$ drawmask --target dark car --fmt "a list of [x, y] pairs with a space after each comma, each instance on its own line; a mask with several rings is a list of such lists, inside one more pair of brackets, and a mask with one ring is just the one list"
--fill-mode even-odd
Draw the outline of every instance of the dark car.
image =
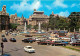
[[27, 39], [32, 41], [35, 42], [36, 40], [32, 38], [27, 38]]
[[12, 56], [9, 54], [2, 54], [4, 55], [0, 55], [1, 56]]
[[30, 35], [25, 35], [25, 37], [33, 37]]
[[28, 42], [28, 40], [27, 39], [23, 39], [22, 42]]
[[7, 40], [4, 36], [2, 39], [3, 42], [7, 42]]
[[5, 37], [4, 33], [3, 35], [2, 33], [1, 37]]
[[12, 42], [16, 42], [16, 39], [14, 38], [10, 38], [11, 43]]
[[25, 42], [29, 43], [30, 41], [30, 43], [34, 42], [32, 39], [28, 38], [24, 39], [21, 41], [24, 42], [27, 43]]

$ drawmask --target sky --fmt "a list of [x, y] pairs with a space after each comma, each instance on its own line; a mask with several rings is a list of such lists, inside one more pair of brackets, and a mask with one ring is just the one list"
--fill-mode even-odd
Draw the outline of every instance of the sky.
[[22, 16], [22, 13], [25, 18], [29, 18], [29, 16], [33, 14], [35, 8], [37, 11], [44, 11], [44, 14], [49, 16], [52, 12], [52, 10], [54, 14], [59, 14], [57, 15], [68, 17], [71, 13], [72, 12], [80, 12], [80, 0], [0, 0], [0, 11], [2, 11], [3, 4], [4, 5], [6, 5], [6, 10], [8, 14], [9, 12], [9, 15], [17, 13], [17, 16], [20, 17]]

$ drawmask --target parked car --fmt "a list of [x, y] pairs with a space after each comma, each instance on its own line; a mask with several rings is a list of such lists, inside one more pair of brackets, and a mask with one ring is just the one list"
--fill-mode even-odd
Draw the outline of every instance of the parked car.
[[6, 36], [8, 35], [8, 32], [5, 32]]
[[69, 42], [65, 41], [61, 41], [61, 43], [69, 44]]
[[26, 43], [26, 42], [30, 43], [29, 42], [31, 43], [35, 41], [36, 40], [34, 40], [31, 38], [28, 38], [24, 39], [21, 41]]
[[5, 37], [4, 33], [3, 35], [2, 33], [1, 37]]
[[11, 43], [12, 42], [16, 42], [16, 39], [14, 38], [10, 38]]
[[33, 38], [27, 38], [28, 40], [32, 40], [33, 42], [37, 41]]
[[30, 35], [25, 35], [25, 37], [33, 37]]
[[4, 36], [2, 39], [3, 42], [7, 42], [7, 40]]
[[9, 54], [2, 54], [4, 55], [0, 55], [1, 56], [12, 56]]
[[16, 36], [18, 34], [16, 33], [12, 33], [12, 36]]
[[33, 53], [35, 52], [35, 49], [32, 48], [32, 46], [25, 46], [24, 49], [26, 52]]

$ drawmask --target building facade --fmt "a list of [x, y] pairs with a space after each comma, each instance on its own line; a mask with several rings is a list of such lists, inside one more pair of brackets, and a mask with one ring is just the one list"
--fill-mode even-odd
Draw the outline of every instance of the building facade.
[[1, 12], [0, 10], [0, 31], [4, 30], [8, 30], [9, 28], [10, 18], [9, 17], [9, 13], [6, 12], [6, 5], [3, 5], [2, 10]]
[[10, 23], [13, 23], [18, 24], [18, 20], [20, 19], [19, 16], [18, 18], [16, 13], [13, 15], [14, 14], [10, 15]]
[[27, 22], [26, 18], [23, 17], [23, 14], [22, 16], [18, 21], [18, 22], [20, 25], [24, 25], [25, 23], [26, 22]]
[[29, 16], [28, 20], [27, 18], [28, 26], [29, 24], [33, 26], [39, 24], [40, 21], [41, 25], [43, 23], [48, 23], [49, 21], [49, 16], [45, 15], [44, 16], [44, 11], [36, 11], [36, 9], [34, 9], [33, 15]]
[[27, 22], [26, 18], [23, 17], [23, 14], [21, 18], [17, 16], [16, 12], [14, 15], [10, 15], [10, 23], [21, 24], [19, 25], [24, 25], [24, 22]]

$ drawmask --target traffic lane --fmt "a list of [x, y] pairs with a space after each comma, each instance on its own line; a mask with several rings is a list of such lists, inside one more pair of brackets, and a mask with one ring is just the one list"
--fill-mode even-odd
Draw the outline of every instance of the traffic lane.
[[[21, 41], [23, 38], [27, 38], [23, 36], [17, 36], [15, 37], [17, 41], [17, 42], [14, 43], [9, 41], [8, 42], [5, 42], [4, 46], [5, 45], [5, 49], [7, 49], [7, 51], [5, 50], [7, 52], [9, 51], [10, 54], [12, 54], [14, 56], [15, 55], [15, 56], [18, 56], [19, 55], [19, 56], [21, 55], [21, 56], [28, 55], [28, 56], [53, 56], [53, 55], [60, 56], [61, 55], [61, 56], [69, 56], [69, 55], [75, 55], [78, 56], [79, 54], [73, 51], [68, 49], [64, 49], [63, 47], [45, 46], [45, 45], [37, 45], [37, 43], [35, 42], [34, 43], [24, 43]], [[36, 49], [36, 52], [32, 54], [29, 54], [30, 53], [24, 52], [24, 49], [23, 48], [24, 46], [30, 45], [33, 46], [34, 49]], [[10, 35], [6, 37], [8, 38], [8, 41], [12, 36]], [[18, 51], [17, 49], [19, 49]], [[6, 46], [8, 46], [6, 47]], [[16, 48], [18, 48], [16, 49]], [[15, 48], [16, 47], [16, 48]], [[11, 52], [12, 51], [12, 52]]]
[[[76, 56], [80, 56], [80, 54], [77, 52], [76, 51], [73, 51], [68, 49], [66, 49], [62, 47], [58, 47], [58, 46], [46, 46], [46, 45], [37, 45], [36, 42], [35, 43], [20, 43], [20, 44], [17, 44], [15, 43], [15, 46], [19, 48], [19, 47], [23, 49], [15, 52], [15, 53], [19, 53], [24, 56], [24, 54], [30, 56], [32, 55], [32, 56], [53, 56], [53, 55], [56, 55], [56, 56], [70, 56], [70, 55], [76, 55]], [[33, 48], [36, 50], [36, 52], [32, 54], [29, 54], [30, 53], [24, 52], [23, 47], [26, 46], [30, 45], [33, 46]], [[18, 47], [18, 46], [20, 46]], [[21, 46], [23, 46], [21, 47]], [[14, 48], [14, 49], [16, 49]], [[22, 52], [21, 52], [22, 51]]]
[[54, 56], [52, 55], [59, 56], [69, 56], [73, 55], [76, 56], [80, 56], [80, 53], [72, 50], [63, 48], [64, 47], [54, 46], [48, 46], [40, 45], [35, 47], [37, 53], [35, 54], [42, 54], [42, 56]]
[[15, 43], [11, 42], [6, 42], [8, 43], [4, 43], [4, 47], [5, 45], [4, 49], [4, 53], [12, 54], [10, 55], [12, 56], [21, 56], [25, 55], [23, 48], [23, 46], [21, 45], [19, 45]]
[[[52, 55], [61, 56], [66, 56], [73, 55], [80, 56], [77, 54], [80, 54], [71, 50], [65, 49], [64, 48], [55, 46], [56, 47], [52, 46], [48, 46], [42, 45], [38, 45], [35, 43], [22, 43], [22, 46], [21, 44], [17, 44], [12, 42], [7, 42], [3, 44], [5, 45], [4, 49], [4, 53], [10, 53], [12, 56], [16, 55], [14, 56], [19, 56], [17, 55], [22, 56], [26, 55], [31, 56], [54, 56]], [[31, 54], [24, 51], [23, 47], [27, 45], [29, 45], [33, 46], [33, 48], [37, 51], [35, 53]], [[24, 45], [23, 46], [23, 44], [24, 44]]]

